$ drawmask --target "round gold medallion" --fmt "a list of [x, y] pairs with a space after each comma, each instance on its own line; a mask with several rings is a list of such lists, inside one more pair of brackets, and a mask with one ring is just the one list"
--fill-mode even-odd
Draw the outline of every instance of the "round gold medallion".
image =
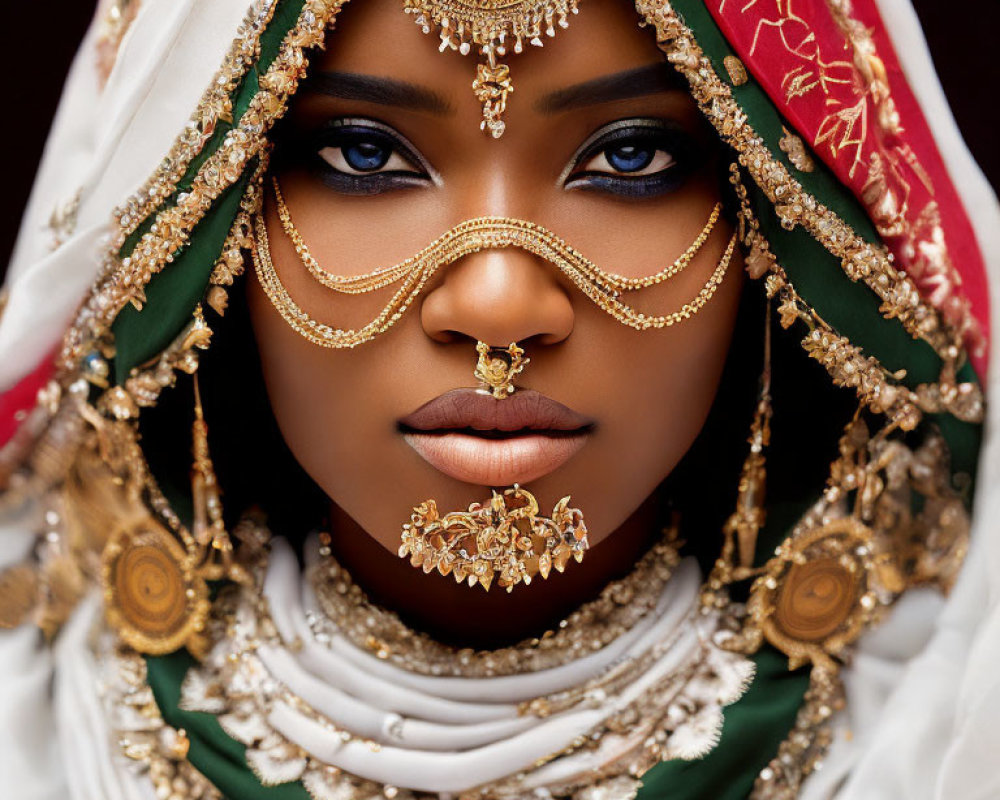
[[793, 564], [788, 570], [776, 599], [773, 620], [786, 636], [808, 642], [821, 642], [833, 634], [848, 618], [857, 600], [858, 587], [856, 577], [835, 558], [829, 557], [801, 564]]
[[184, 549], [176, 539], [152, 520], [147, 520], [135, 528], [115, 534], [104, 551], [103, 567], [106, 607], [109, 620], [125, 641], [139, 652], [151, 654], [164, 654], [180, 649], [201, 633], [209, 609], [207, 586], [203, 580], [193, 575]]
[[878, 610], [883, 592], [879, 569], [884, 557], [876, 553], [873, 532], [858, 519], [848, 517], [833, 520], [820, 527], [797, 534], [784, 542], [753, 585], [747, 607], [752, 623], [769, 642], [787, 655], [793, 667], [808, 663], [829, 666], [860, 633]]

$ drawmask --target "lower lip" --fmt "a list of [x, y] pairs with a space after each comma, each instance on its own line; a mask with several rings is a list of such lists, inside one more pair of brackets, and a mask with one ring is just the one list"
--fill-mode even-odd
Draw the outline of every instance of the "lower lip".
[[460, 481], [485, 486], [505, 486], [535, 480], [556, 470], [576, 454], [585, 443], [587, 435], [583, 433], [577, 435], [553, 437], [539, 434], [527, 434], [504, 439], [487, 439], [463, 433], [428, 434], [409, 433], [404, 435], [406, 442], [426, 461], [441, 472]]

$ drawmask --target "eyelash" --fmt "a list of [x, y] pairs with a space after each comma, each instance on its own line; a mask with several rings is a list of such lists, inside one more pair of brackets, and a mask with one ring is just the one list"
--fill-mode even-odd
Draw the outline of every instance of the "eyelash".
[[[315, 164], [320, 177], [324, 182], [339, 193], [351, 195], [375, 195], [397, 189], [426, 186], [436, 181], [434, 170], [418, 155], [417, 150], [390, 127], [368, 119], [345, 119], [332, 120], [311, 136], [304, 150], [315, 158]], [[357, 169], [347, 162], [349, 149], [373, 144], [389, 154], [384, 162], [376, 167], [378, 171]]]
[[[694, 142], [686, 132], [658, 120], [634, 119], [615, 122], [600, 129], [579, 148], [559, 182], [567, 189], [585, 189], [630, 198], [654, 197], [676, 190], [699, 162]], [[374, 195], [398, 189], [425, 186], [436, 182], [435, 173], [412, 146], [390, 127], [367, 119], [335, 119], [310, 137], [309, 151], [315, 155], [321, 179], [339, 193], [351, 195]], [[631, 157], [636, 167], [617, 167], [611, 162]], [[365, 169], [356, 164], [369, 158], [373, 169]], [[377, 164], [376, 151], [383, 162]]]
[[[632, 119], [619, 121], [603, 127], [593, 134], [578, 150], [571, 160], [571, 164], [560, 179], [566, 189], [582, 189], [607, 193], [622, 197], [639, 199], [659, 196], [677, 190], [700, 163], [700, 153], [693, 138], [680, 128], [656, 119]], [[629, 170], [614, 168], [612, 152], [616, 150], [623, 156], [628, 149], [649, 156], [645, 164]], [[597, 169], [602, 163], [613, 169]]]

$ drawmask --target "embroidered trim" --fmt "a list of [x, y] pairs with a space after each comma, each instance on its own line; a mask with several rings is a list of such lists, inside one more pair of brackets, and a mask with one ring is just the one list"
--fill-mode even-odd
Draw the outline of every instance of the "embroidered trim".
[[782, 163], [774, 157], [733, 96], [729, 86], [720, 78], [691, 31], [683, 22], [667, 0], [637, 0], [636, 8], [645, 21], [655, 28], [657, 43], [669, 62], [688, 80], [694, 99], [724, 140], [739, 153], [739, 162], [750, 174], [772, 204], [783, 228], [791, 230], [800, 225], [831, 253], [839, 258], [845, 274], [853, 281], [863, 281], [882, 301], [880, 311], [887, 319], [898, 318], [909, 333], [930, 343], [943, 358], [960, 345], [959, 335], [943, 322], [934, 308], [922, 299], [913, 281], [892, 264], [892, 257], [884, 247], [867, 242], [836, 214], [807, 192]]

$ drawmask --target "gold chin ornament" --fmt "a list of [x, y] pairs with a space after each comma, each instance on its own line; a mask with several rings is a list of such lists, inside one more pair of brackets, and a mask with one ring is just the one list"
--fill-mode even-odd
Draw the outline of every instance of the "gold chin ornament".
[[478, 360], [474, 375], [497, 400], [505, 399], [515, 391], [514, 378], [523, 371], [525, 366], [530, 363], [530, 359], [524, 357], [525, 351], [514, 342], [505, 348], [492, 347], [482, 341], [477, 341]]
[[494, 582], [510, 591], [519, 583], [529, 584], [537, 574], [546, 579], [553, 569], [562, 572], [571, 558], [580, 562], [589, 546], [582, 512], [569, 507], [569, 496], [557, 502], [550, 517], [540, 516], [537, 500], [532, 494], [516, 485], [501, 492], [494, 491], [488, 503], [473, 503], [466, 512], [453, 512], [440, 516], [435, 500], [428, 500], [413, 509], [409, 522], [403, 525], [399, 557], [409, 557], [411, 564], [427, 573], [437, 570], [442, 575], [452, 575], [458, 583], [465, 581], [471, 587], [478, 584], [488, 591]]
[[506, 128], [502, 117], [506, 107], [507, 97], [513, 90], [508, 66], [498, 61], [511, 51], [516, 54], [523, 51], [525, 44], [543, 46], [543, 36], [554, 37], [557, 28], [567, 28], [569, 15], [578, 13], [577, 0], [404, 0], [404, 12], [415, 15], [415, 21], [427, 35], [434, 27], [440, 35], [440, 50], [457, 50], [463, 55], [469, 54], [474, 46], [478, 48], [481, 58], [472, 87], [477, 98], [483, 105], [483, 118], [479, 127], [498, 139]]

